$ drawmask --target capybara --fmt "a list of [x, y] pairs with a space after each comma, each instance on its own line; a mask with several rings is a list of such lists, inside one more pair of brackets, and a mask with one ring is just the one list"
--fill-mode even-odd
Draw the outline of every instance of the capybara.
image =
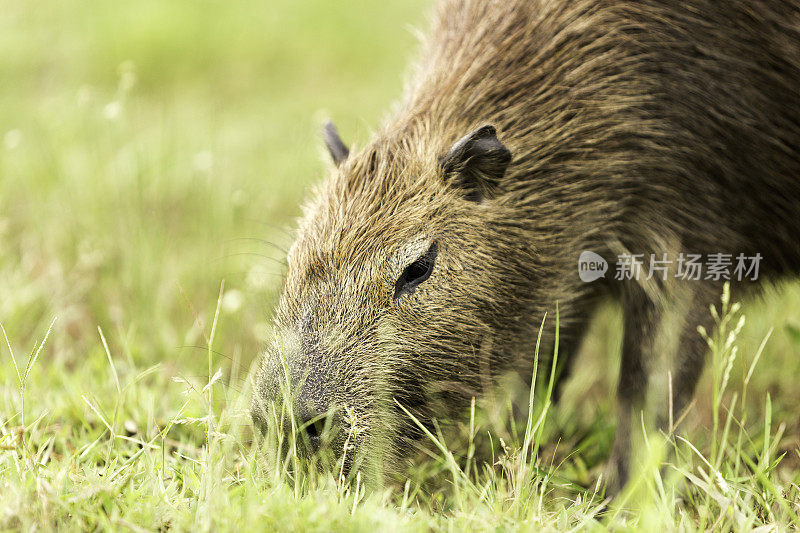
[[275, 340], [267, 348], [255, 377], [253, 417], [265, 424], [269, 407], [289, 389], [298, 424], [304, 426], [312, 443], [319, 440], [320, 426], [311, 422], [329, 412], [344, 435], [339, 440], [348, 470], [356, 457], [366, 457], [363, 469], [401, 470], [414, 440], [424, 436], [405, 408], [424, 426], [460, 414], [491, 377], [522, 367], [530, 375], [538, 331], [547, 312], [543, 355], [551, 355], [556, 305], [560, 323], [559, 358], [568, 368], [598, 301], [612, 297], [623, 306], [624, 328], [618, 389], [618, 430], [609, 465], [611, 484], [619, 487], [628, 478], [630, 441], [658, 361], [665, 361], [672, 397], [660, 399], [662, 422], [686, 408], [702, 370], [707, 346], [697, 327], [714, 328], [708, 305], [717, 302], [727, 279], [736, 298], [763, 280], [795, 275], [800, 265], [800, 0], [442, 0], [400, 104], [364, 147], [350, 150], [330, 124], [323, 133], [334, 164], [307, 204], [289, 254], [285, 283], [274, 321]]

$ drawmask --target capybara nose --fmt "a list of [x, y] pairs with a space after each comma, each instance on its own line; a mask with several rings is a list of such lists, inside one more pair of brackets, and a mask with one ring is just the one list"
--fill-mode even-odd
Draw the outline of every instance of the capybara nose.
[[315, 452], [319, 451], [325, 431], [326, 425], [330, 426], [330, 422], [328, 418], [329, 414], [327, 409], [322, 409], [317, 405], [301, 401], [295, 402], [294, 409], [295, 423], [298, 430], [298, 439], [309, 446], [310, 451]]
[[265, 433], [270, 427], [285, 437], [295, 438], [296, 444], [306, 451], [316, 454], [329, 438], [325, 431], [335, 427], [339, 417], [333, 416], [335, 411], [332, 377], [321, 350], [317, 345], [305, 339], [301, 335], [289, 330], [276, 340], [275, 346], [270, 347], [256, 376], [256, 390], [251, 409], [251, 414], [256, 426]]
[[323, 368], [303, 364], [293, 369], [292, 376], [291, 403], [298, 435], [298, 443], [308, 445], [309, 451], [317, 452], [328, 437], [325, 433], [325, 429], [331, 429], [335, 420], [334, 411], [331, 399], [329, 377]]

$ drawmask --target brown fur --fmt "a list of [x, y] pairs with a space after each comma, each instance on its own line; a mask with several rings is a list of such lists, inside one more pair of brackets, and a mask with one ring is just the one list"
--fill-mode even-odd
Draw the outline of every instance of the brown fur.
[[[676, 412], [688, 403], [703, 365], [704, 343], [695, 330], [699, 324], [709, 327], [708, 305], [719, 298], [720, 283], [689, 281], [645, 284], [608, 279], [584, 284], [577, 277], [578, 253], [589, 249], [614, 262], [618, 253], [760, 253], [762, 278], [799, 272], [800, 248], [796, 234], [800, 195], [800, 3], [795, 0], [590, 1], [586, 0], [445, 0], [441, 1], [420, 62], [399, 108], [363, 149], [353, 151], [318, 188], [305, 212], [288, 259], [289, 267], [275, 322], [277, 335], [256, 377], [256, 405], [276, 396], [283, 374], [277, 353], [284, 352], [293, 383], [297, 384], [300, 404], [312, 414], [348, 405], [367, 428], [357, 439], [363, 450], [378, 447], [392, 465], [404, 454], [412, 426], [392, 400], [408, 405], [425, 422], [439, 412], [434, 397], [456, 411], [480, 391], [482, 368], [500, 372], [533, 358], [537, 328], [559, 302], [563, 359], [574, 353], [596, 301], [609, 293], [622, 302], [625, 324], [619, 392], [620, 421], [610, 469], [620, 483], [627, 478], [630, 420], [644, 400], [652, 360], [670, 355]], [[492, 124], [514, 159], [493, 193], [475, 202], [441, 172], [439, 160], [459, 138], [483, 124]], [[435, 239], [440, 248], [432, 276], [411, 294], [393, 300], [394, 281]], [[678, 331], [669, 354], [656, 353], [663, 317], [677, 314]]]

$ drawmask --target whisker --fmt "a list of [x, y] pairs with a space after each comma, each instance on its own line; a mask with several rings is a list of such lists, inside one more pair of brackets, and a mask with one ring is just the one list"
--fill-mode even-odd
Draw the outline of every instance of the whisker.
[[271, 241], [265, 239], [254, 237], [241, 237], [229, 239], [225, 242], [250, 241], [269, 245], [284, 253], [284, 254], [288, 254], [288, 249], [285, 248]]
[[255, 256], [273, 261], [283, 266], [289, 266], [285, 261], [266, 255], [253, 252], [237, 252], [235, 253], [227, 254], [223, 256], [213, 259], [213, 261], [221, 261], [232, 257], [241, 256]]
[[277, 230], [283, 233], [287, 236], [294, 240], [295, 236], [288, 230], [287, 230], [285, 226], [267, 222], [256, 219], [249, 218], [245, 218], [248, 222], [252, 222], [266, 226]]

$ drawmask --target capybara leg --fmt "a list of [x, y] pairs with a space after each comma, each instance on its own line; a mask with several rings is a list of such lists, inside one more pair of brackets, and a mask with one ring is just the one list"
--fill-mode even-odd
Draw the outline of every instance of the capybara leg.
[[703, 370], [708, 348], [707, 342], [697, 330], [700, 325], [711, 335], [715, 326], [709, 307], [719, 300], [722, 288], [720, 284], [698, 284], [698, 290], [692, 295], [693, 299], [688, 308], [680, 335], [677, 351], [669, 366], [670, 375], [668, 377], [671, 400], [658, 414], [659, 428], [668, 433], [672, 432], [676, 424], [693, 398], [695, 389]]
[[632, 430], [644, 407], [648, 384], [648, 362], [650, 361], [654, 338], [660, 317], [657, 305], [637, 286], [633, 286], [631, 291], [625, 295], [623, 301], [624, 325], [621, 366], [617, 393], [618, 417], [615, 441], [606, 470], [606, 486], [609, 493], [616, 493], [627, 483], [630, 473]]

